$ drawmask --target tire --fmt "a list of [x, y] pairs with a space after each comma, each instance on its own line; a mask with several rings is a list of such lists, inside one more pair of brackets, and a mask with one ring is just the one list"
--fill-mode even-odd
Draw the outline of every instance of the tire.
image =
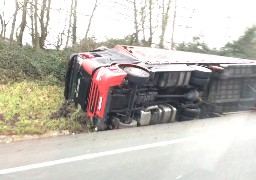
[[183, 115], [187, 117], [196, 118], [198, 118], [201, 112], [201, 109], [199, 108], [191, 109], [193, 108], [186, 108], [181, 111], [181, 115]]
[[137, 127], [137, 121], [133, 120], [132, 121], [130, 124], [126, 124], [120, 121], [119, 124], [119, 129], [127, 128], [136, 127]]
[[213, 72], [209, 69], [201, 66], [192, 65], [194, 66], [189, 66], [196, 70], [192, 71], [191, 75], [193, 76], [191, 77], [194, 77], [202, 79], [209, 79], [212, 73]]
[[107, 130], [107, 124], [106, 120], [99, 119], [94, 117], [93, 119], [93, 123], [95, 128], [95, 131], [102, 131]]
[[120, 121], [120, 119], [116, 117], [112, 117], [111, 120], [111, 126], [109, 127], [111, 130], [116, 129], [120, 128], [119, 127]]
[[138, 85], [142, 85], [146, 83], [147, 81], [148, 83], [149, 77], [150, 76], [148, 72], [142, 69], [135, 67], [125, 67], [124, 70], [127, 73], [127, 77], [128, 81], [129, 81], [133, 83]]
[[202, 87], [204, 87], [209, 81], [209, 79], [202, 79], [194, 77], [191, 77], [190, 80], [190, 84], [195, 85]]
[[179, 116], [179, 121], [185, 121], [194, 120], [195, 118], [190, 117], [182, 115]]

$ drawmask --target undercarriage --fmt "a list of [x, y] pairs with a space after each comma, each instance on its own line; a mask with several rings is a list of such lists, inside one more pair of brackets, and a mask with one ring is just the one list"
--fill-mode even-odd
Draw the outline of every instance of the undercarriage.
[[220, 116], [224, 112], [246, 110], [255, 106], [256, 98], [256, 62], [239, 63], [236, 58], [236, 63], [206, 63], [202, 61], [199, 64], [192, 61], [185, 63], [181, 62], [169, 63], [146, 63], [138, 58], [134, 58], [131, 50], [124, 47], [123, 52], [120, 53], [120, 46], [118, 51], [99, 50], [93, 51], [89, 54], [83, 53], [73, 55], [70, 59], [69, 67], [67, 74], [65, 92], [65, 96], [67, 100], [71, 100], [80, 105], [83, 110], [90, 116], [96, 129], [101, 130], [169, 123], [177, 121], [184, 121], [203, 118]]

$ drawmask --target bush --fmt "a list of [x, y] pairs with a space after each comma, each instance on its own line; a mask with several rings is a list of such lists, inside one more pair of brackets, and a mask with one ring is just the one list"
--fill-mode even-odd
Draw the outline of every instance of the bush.
[[68, 61], [68, 55], [71, 53], [67, 51], [43, 50], [36, 50], [28, 46], [21, 47], [17, 45], [8, 43], [0, 40], [0, 63], [1, 81], [3, 82], [10, 81], [15, 82], [25, 80], [47, 80], [51, 82], [53, 79], [55, 83], [57, 78], [58, 81], [63, 81], [67, 63]]
[[73, 49], [66, 49], [61, 51], [49, 50], [36, 50], [28, 46], [21, 47], [13, 43], [11, 44], [0, 39], [0, 71], [1, 75], [0, 82], [0, 134], [10, 135], [15, 134], [19, 135], [24, 134], [42, 134], [54, 130], [60, 131], [63, 130], [68, 130], [71, 132], [86, 132], [87, 128], [85, 124], [86, 114], [65, 103], [63, 93], [64, 89], [63, 82], [69, 55], [73, 53]]

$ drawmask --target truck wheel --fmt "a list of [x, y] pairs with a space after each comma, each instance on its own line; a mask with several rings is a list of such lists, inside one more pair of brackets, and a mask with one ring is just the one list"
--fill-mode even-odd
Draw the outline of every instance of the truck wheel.
[[193, 108], [195, 109], [191, 108], [186, 108], [182, 110], [181, 113], [183, 115], [187, 117], [196, 118], [198, 118], [201, 112], [200, 108]]
[[193, 76], [191, 77], [194, 77], [202, 79], [209, 79], [211, 75], [212, 71], [209, 69], [201, 66], [191, 65], [193, 66], [189, 66], [196, 70], [192, 71], [191, 75]]
[[194, 120], [195, 118], [190, 117], [182, 115], [179, 116], [179, 121], [185, 121]]
[[202, 79], [194, 77], [191, 77], [190, 80], [190, 84], [195, 85], [202, 87], [203, 87], [208, 83], [209, 79]]
[[149, 80], [149, 76], [150, 76], [148, 72], [142, 69], [135, 67], [125, 67], [124, 70], [127, 74], [127, 77], [128, 81], [129, 81], [135, 84], [140, 85], [144, 84]]
[[137, 121], [133, 120], [132, 121], [130, 124], [126, 124], [120, 121], [119, 123], [119, 127], [120, 129], [133, 127], [137, 127]]
[[103, 131], [107, 129], [107, 124], [106, 120], [101, 119], [97, 118], [94, 117], [93, 119], [93, 123], [95, 127], [95, 131]]

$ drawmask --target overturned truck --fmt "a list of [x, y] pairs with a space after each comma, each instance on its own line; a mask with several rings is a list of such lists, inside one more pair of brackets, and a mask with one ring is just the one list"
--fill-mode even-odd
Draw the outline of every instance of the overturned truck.
[[248, 109], [255, 107], [256, 97], [256, 61], [250, 60], [186, 52], [131, 46], [123, 46], [117, 45], [114, 49], [109, 49], [102, 47], [89, 52], [83, 53], [72, 54], [70, 58], [66, 75], [65, 90], [65, 98], [80, 106], [88, 115], [91, 119], [96, 130], [100, 130], [115, 129], [125, 127], [141, 126], [191, 120], [201, 118], [213, 117], [218, 116], [224, 112], [238, 111]]

